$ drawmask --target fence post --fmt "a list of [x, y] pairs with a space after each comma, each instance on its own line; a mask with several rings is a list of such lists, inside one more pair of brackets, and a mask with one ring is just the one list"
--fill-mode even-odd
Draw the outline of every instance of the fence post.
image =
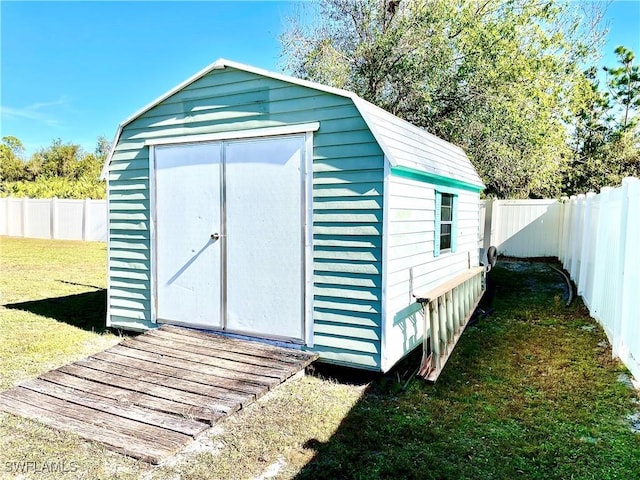
[[592, 316], [602, 323], [602, 319], [600, 316], [605, 290], [611, 287], [604, 284], [605, 277], [604, 272], [608, 266], [607, 255], [610, 249], [606, 243], [608, 231], [608, 226], [606, 221], [609, 213], [607, 210], [610, 202], [609, 198], [612, 187], [603, 187], [600, 192], [600, 201], [596, 239], [596, 250], [594, 258], [593, 291], [593, 303]]
[[492, 222], [494, 199], [490, 197], [485, 200], [485, 209], [484, 228], [483, 249], [485, 258], [480, 260], [488, 264], [487, 258], [486, 258], [488, 250], [491, 245], [492, 238], [492, 230], [493, 220]]
[[578, 294], [584, 297], [584, 290], [585, 286], [588, 282], [588, 276], [591, 270], [590, 265], [592, 264], [591, 259], [591, 253], [593, 244], [595, 240], [590, 234], [592, 229], [593, 219], [593, 200], [595, 196], [595, 192], [588, 192], [584, 201], [584, 217], [581, 235], [582, 244], [581, 248], [580, 273], [578, 277], [573, 280], [577, 283]]
[[88, 234], [90, 223], [90, 198], [85, 198], [83, 205], [82, 229], [82, 240], [84, 241], [88, 240]]
[[56, 239], [58, 232], [58, 212], [57, 197], [52, 197], [50, 204], [50, 235], [51, 239]]
[[501, 228], [500, 228], [502, 220], [503, 203], [500, 200], [494, 199], [492, 205], [491, 225], [490, 234], [490, 245], [495, 246], [499, 253], [501, 250], [501, 245], [502, 241], [501, 236]]
[[3, 227], [0, 231], [0, 234], [4, 235], [8, 235], [9, 231], [9, 202], [11, 198], [12, 197], [7, 197], [0, 200], [4, 207], [4, 214]]
[[616, 280], [616, 285], [611, 286], [614, 290], [615, 299], [614, 306], [614, 314], [612, 320], [612, 349], [614, 356], [621, 357], [621, 347], [624, 343], [621, 334], [623, 318], [622, 320], [623, 301], [624, 299], [623, 293], [625, 272], [625, 259], [627, 236], [628, 223], [629, 197], [629, 182], [626, 177], [622, 183], [620, 201], [620, 214], [617, 220], [619, 221], [619, 242], [616, 249], [617, 253], [616, 259], [616, 265], [613, 267], [618, 274]]
[[624, 345], [622, 349], [622, 359], [636, 379], [640, 380], [640, 321], [640, 305], [638, 301], [638, 291], [640, 291], [640, 272], [638, 268], [640, 261], [640, 255], [636, 242], [640, 236], [640, 225], [637, 220], [640, 214], [640, 179], [627, 177], [623, 181], [623, 186], [626, 186], [626, 194], [623, 200], [626, 204], [626, 218], [622, 218], [626, 225], [626, 233], [623, 269], [623, 274], [620, 316], [622, 323], [620, 334], [624, 341]]
[[566, 242], [565, 251], [565, 258], [563, 262], [563, 266], [569, 273], [571, 268], [572, 254], [573, 230], [573, 226], [575, 214], [575, 203], [576, 196], [571, 196], [568, 203], [569, 209], [566, 221], [567, 223], [566, 235], [565, 244]]
[[582, 246], [582, 238], [585, 209], [585, 195], [580, 193], [577, 197], [577, 214], [575, 220], [573, 236], [573, 256], [571, 270], [571, 275], [575, 282], [579, 277], [581, 268]]
[[22, 197], [21, 228], [21, 237], [27, 237], [28, 223], [28, 205], [29, 197]]

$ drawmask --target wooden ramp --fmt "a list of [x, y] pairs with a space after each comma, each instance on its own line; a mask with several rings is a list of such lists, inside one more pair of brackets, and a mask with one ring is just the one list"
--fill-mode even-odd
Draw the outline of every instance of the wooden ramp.
[[0, 410], [38, 421], [60, 430], [73, 432], [88, 440], [99, 442], [118, 452], [156, 464], [174, 454], [217, 421], [247, 405], [304, 368], [318, 357], [314, 354], [170, 326], [163, 326], [156, 330], [150, 331], [87, 358], [46, 373], [37, 378], [0, 393]]

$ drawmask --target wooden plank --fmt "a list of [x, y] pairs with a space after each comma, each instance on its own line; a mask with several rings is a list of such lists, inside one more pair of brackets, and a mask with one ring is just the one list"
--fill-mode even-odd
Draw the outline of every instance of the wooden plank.
[[123, 418], [79, 405], [70, 403], [53, 397], [20, 387], [16, 387], [8, 392], [12, 399], [37, 407], [42, 412], [53, 412], [86, 424], [92, 424], [99, 427], [105, 427], [114, 432], [133, 437], [135, 441], [149, 445], [153, 445], [169, 454], [174, 453], [191, 441], [189, 436], [150, 425]]
[[224, 398], [242, 403], [248, 398], [253, 398], [254, 394], [243, 393], [221, 386], [216, 382], [216, 378], [209, 375], [201, 374], [184, 369], [169, 366], [115, 353], [112, 351], [103, 351], [89, 357], [114, 363], [128, 367], [132, 370], [138, 370], [145, 380], [148, 373], [158, 374], [208, 386], [212, 392], [216, 391], [222, 396], [218, 398]]
[[229, 411], [237, 411], [242, 405], [242, 403], [247, 403], [254, 399], [250, 394], [239, 398], [226, 395], [224, 390], [200, 383], [193, 382], [172, 376], [165, 375], [137, 369], [130, 366], [111, 362], [92, 357], [89, 358], [75, 362], [76, 365], [110, 373], [135, 380], [139, 380], [153, 384], [167, 387], [178, 390], [183, 392], [187, 392], [209, 397], [222, 404], [228, 407]]
[[292, 349], [269, 345], [255, 341], [243, 340], [198, 331], [169, 325], [164, 325], [158, 330], [163, 331], [176, 332], [182, 335], [198, 338], [211, 340], [211, 337], [215, 337], [217, 343], [224, 345], [227, 350], [239, 353], [249, 353], [253, 355], [263, 354], [270, 358], [275, 358], [292, 363], [308, 365], [319, 357], [317, 354]]
[[209, 427], [206, 424], [178, 416], [152, 410], [134, 405], [124, 404], [112, 399], [99, 396], [39, 379], [35, 379], [19, 384], [20, 387], [48, 395], [61, 400], [91, 408], [140, 422], [152, 425], [183, 434], [193, 438]]
[[440, 342], [440, 356], [447, 356], [447, 348], [448, 342], [447, 342], [446, 309], [446, 303], [444, 300], [444, 296], [440, 296], [437, 300], [438, 305], [439, 309], [439, 330], [440, 334], [439, 338]]
[[167, 325], [163, 325], [158, 331], [174, 333], [184, 337], [188, 337], [202, 340], [206, 342], [214, 341], [215, 345], [229, 351], [272, 359], [276, 359], [283, 362], [297, 364], [307, 364], [318, 358], [317, 355], [309, 352], [305, 352], [291, 348], [286, 348], [255, 341], [237, 339], [213, 333], [208, 333], [186, 328]]
[[[477, 299], [473, 302], [469, 311], [463, 323], [463, 327], [461, 328], [460, 332], [455, 335], [451, 347], [452, 352], [458, 341], [462, 335], [472, 315], [475, 310], [481, 299], [481, 295], [478, 295]], [[430, 372], [424, 379], [430, 382], [435, 383], [443, 369], [450, 356], [451, 355], [446, 355], [438, 367]]]
[[441, 350], [440, 347], [440, 314], [437, 299], [429, 303], [429, 304], [432, 309], [431, 314], [432, 323], [431, 328], [431, 345], [433, 364], [434, 369], [436, 370], [440, 369]]
[[129, 405], [134, 405], [162, 412], [179, 415], [195, 420], [213, 424], [225, 415], [221, 413], [211, 412], [211, 410], [162, 398], [147, 394], [119, 388], [79, 377], [55, 370], [43, 374], [39, 378], [64, 386], [73, 388], [81, 392], [114, 399], [120, 404]]
[[458, 275], [429, 291], [426, 292], [412, 293], [418, 302], [426, 302], [430, 300], [435, 299], [452, 289], [456, 286], [463, 283], [484, 271], [484, 267], [480, 266], [478, 267], [474, 267]]
[[187, 371], [192, 371], [200, 374], [209, 376], [210, 379], [208, 383], [213, 383], [238, 392], [259, 396], [266, 391], [266, 386], [255, 383], [245, 381], [236, 376], [230, 375], [230, 371], [199, 363], [170, 356], [162, 355], [147, 344], [140, 342], [134, 347], [129, 347], [121, 344], [111, 348], [108, 351], [170, 366], [175, 366]]
[[214, 358], [216, 366], [234, 371], [276, 378], [283, 381], [294, 373], [291, 369], [282, 367], [281, 365], [267, 366], [256, 364], [258, 363], [250, 364], [226, 359], [217, 352], [202, 346], [195, 346], [175, 341], [167, 336], [154, 336], [152, 331], [150, 334], [141, 335], [134, 340], [148, 343], [165, 348], [170, 348], [177, 352], [187, 353], [197, 355], [193, 358], [200, 360], [201, 356], [211, 359]]
[[[429, 373], [432, 367], [432, 357], [428, 345], [428, 338], [433, 336], [431, 313], [431, 308], [429, 303], [422, 303], [423, 313], [423, 334], [422, 357], [418, 375], [425, 378]], [[427, 334], [429, 331], [429, 336]]]
[[454, 322], [453, 324], [454, 318], [454, 313], [453, 309], [454, 307], [452, 295], [453, 292], [451, 290], [445, 294], [445, 298], [447, 317], [446, 315], [447, 329], [447, 340], [448, 344], [452, 340], [455, 333]]
[[231, 378], [268, 387], [281, 383], [281, 379], [276, 376], [267, 377], [267, 376], [253, 374], [246, 372], [240, 372], [223, 368], [218, 366], [218, 360], [214, 357], [196, 354], [188, 352], [181, 352], [171, 348], [167, 348], [145, 342], [130, 339], [123, 341], [120, 345], [127, 347], [154, 353], [161, 354], [164, 358], [171, 357], [187, 361], [195, 365], [199, 364], [204, 365], [213, 372], [217, 372], [221, 376], [227, 378]]
[[241, 406], [240, 402], [228, 399], [219, 398], [205, 393], [207, 385], [197, 384], [202, 386], [201, 392], [184, 391], [183, 386], [169, 380], [165, 384], [161, 378], [148, 375], [144, 372], [136, 372], [132, 369], [124, 366], [91, 358], [82, 360], [76, 361], [73, 366], [94, 370], [100, 374], [107, 374], [122, 388], [127, 388], [138, 391], [148, 392], [153, 388], [153, 393], [160, 396], [172, 395], [164, 398], [174, 399], [186, 403], [206, 406], [226, 414], [239, 410]]
[[230, 351], [223, 343], [187, 336], [173, 331], [162, 329], [147, 331], [144, 336], [136, 337], [140, 339], [148, 337], [153, 337], [170, 339], [176, 342], [176, 346], [183, 348], [184, 345], [206, 349], [210, 355], [251, 365], [258, 365], [288, 370], [293, 369], [298, 369], [298, 360], [294, 361], [278, 352], [271, 355], [267, 353], [256, 352], [252, 352], [251, 349], [242, 353]]
[[213, 398], [182, 391], [147, 382], [132, 379], [110, 373], [89, 368], [75, 364], [71, 364], [58, 368], [59, 371], [105, 384], [155, 396], [166, 399], [176, 401], [204, 409], [208, 409], [213, 413], [221, 413], [226, 414], [230, 412], [231, 408]]
[[111, 450], [143, 460], [156, 465], [172, 452], [156, 444], [151, 444], [128, 435], [113, 431], [108, 428], [98, 426], [68, 417], [56, 412], [51, 412], [21, 401], [15, 398], [8, 392], [0, 392], [0, 410], [43, 423], [58, 430], [75, 433], [87, 440], [94, 441], [108, 446]]

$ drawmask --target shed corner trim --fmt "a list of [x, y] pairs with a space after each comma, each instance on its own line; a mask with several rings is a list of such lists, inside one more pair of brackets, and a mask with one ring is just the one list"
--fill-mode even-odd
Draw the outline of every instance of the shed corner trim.
[[391, 166], [391, 173], [398, 176], [423, 182], [427, 182], [443, 186], [456, 188], [480, 193], [484, 188], [483, 186], [469, 183], [456, 179], [443, 176], [435, 173], [427, 172], [404, 166]]

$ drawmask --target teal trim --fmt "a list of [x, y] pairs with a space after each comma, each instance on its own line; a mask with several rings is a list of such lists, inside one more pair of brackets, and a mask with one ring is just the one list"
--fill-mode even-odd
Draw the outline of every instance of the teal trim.
[[451, 252], [456, 252], [457, 248], [457, 233], [458, 211], [458, 195], [453, 195], [452, 202], [452, 216], [451, 239]]
[[480, 192], [485, 189], [484, 185], [475, 185], [455, 179], [446, 177], [436, 174], [425, 172], [411, 168], [402, 166], [391, 167], [391, 173], [398, 176], [414, 180], [431, 183], [438, 186], [449, 187], [476, 192]]
[[434, 242], [434, 257], [440, 256], [440, 245], [441, 223], [441, 211], [442, 193], [436, 190], [435, 195], [435, 224], [434, 235], [435, 233]]

